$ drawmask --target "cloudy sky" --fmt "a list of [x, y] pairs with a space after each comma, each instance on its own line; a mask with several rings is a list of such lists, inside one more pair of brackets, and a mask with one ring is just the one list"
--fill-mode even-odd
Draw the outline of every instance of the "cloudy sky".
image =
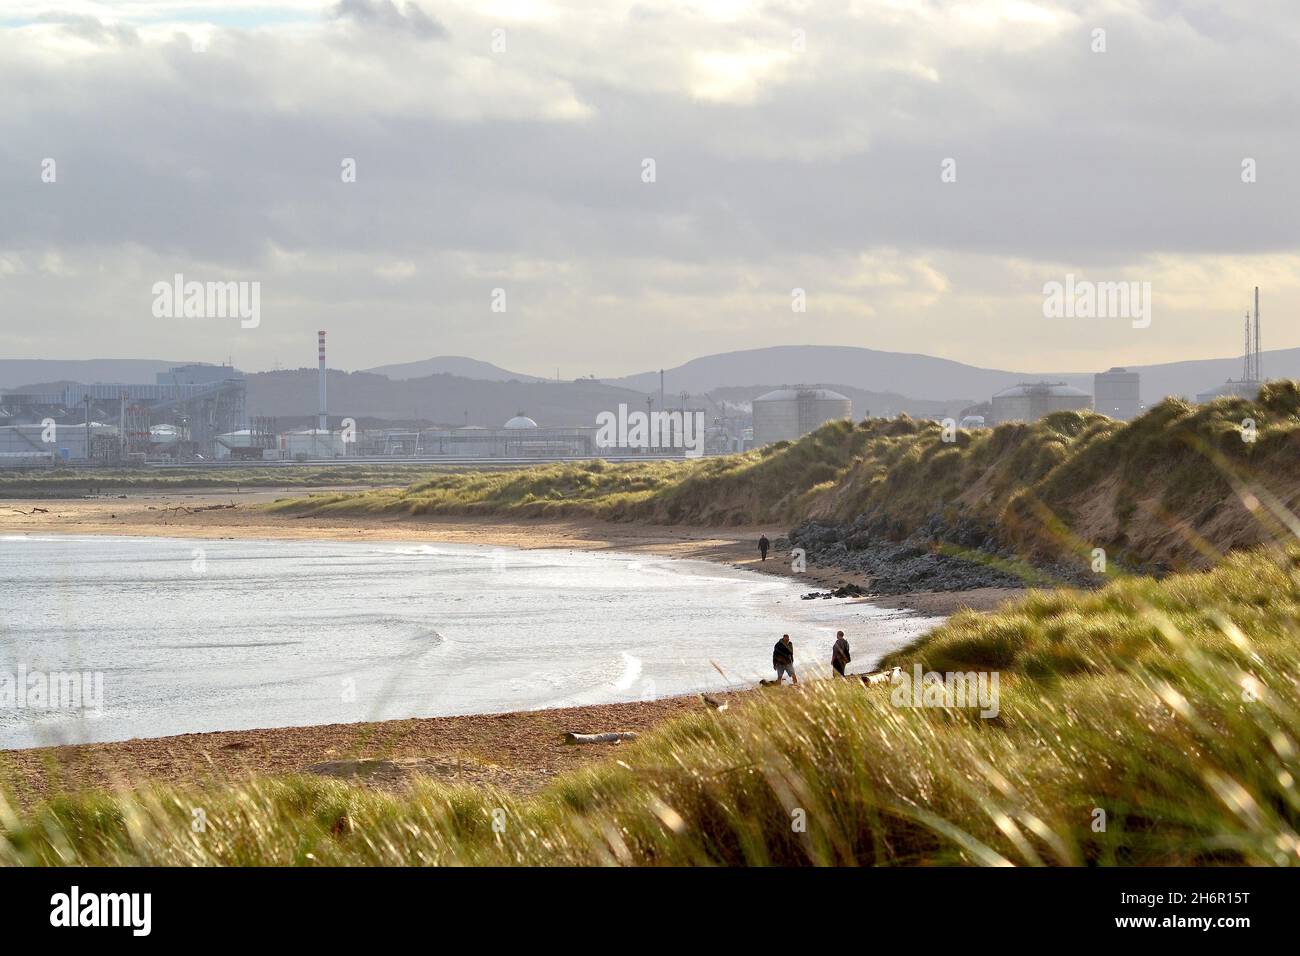
[[[1295, 168], [1300, 161], [1300, 20], [1293, 0], [1240, 3], [1163, 0], [967, 0], [545, 2], [541, 0], [250, 2], [0, 0], [0, 354], [10, 358], [136, 357], [234, 362], [247, 370], [315, 365], [315, 329], [330, 330], [331, 367], [354, 368], [460, 353], [533, 374], [614, 375], [667, 366], [710, 352], [780, 344], [835, 344], [920, 352], [991, 367], [1065, 371], [1234, 354], [1253, 285], [1261, 285], [1266, 348], [1300, 346], [1300, 195]], [[259, 281], [262, 322], [254, 329], [227, 318], [155, 318], [152, 285], [179, 273], [194, 281]], [[1045, 318], [1043, 285], [1066, 278], [1151, 283], [1151, 327], [1120, 319]], [[807, 312], [791, 309], [794, 288], [806, 290]], [[505, 289], [505, 312], [493, 312], [493, 289]], [[355, 160], [356, 182], [343, 182], [344, 160]]]

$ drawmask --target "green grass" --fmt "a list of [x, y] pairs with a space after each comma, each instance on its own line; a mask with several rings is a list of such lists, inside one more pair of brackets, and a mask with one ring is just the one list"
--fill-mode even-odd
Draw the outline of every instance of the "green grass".
[[[566, 775], [531, 797], [426, 784], [405, 793], [383, 793], [316, 778], [265, 779], [187, 789], [150, 787], [128, 795], [71, 794], [31, 809], [0, 808], [0, 862], [14, 864], [629, 864], [860, 864], [864, 865], [955, 864], [1300, 864], [1300, 668], [1300, 550], [1266, 549], [1232, 556], [1211, 572], [1118, 581], [1097, 592], [1039, 592], [994, 614], [961, 614], [887, 663], [999, 672], [1000, 713], [986, 720], [967, 709], [895, 707], [889, 687], [827, 681], [750, 695], [749, 702], [722, 713], [707, 710], [672, 722], [590, 769]], [[191, 829], [194, 807], [207, 813], [204, 833]]]
[[[322, 494], [280, 501], [271, 507], [299, 514], [502, 515], [520, 517], [576, 517], [675, 524], [791, 526], [810, 518], [843, 523], [868, 513], [888, 535], [902, 537], [934, 518], [975, 521], [1027, 558], [1090, 558], [1092, 548], [1104, 548], [1110, 559], [1134, 567], [1162, 564], [1174, 568], [1204, 566], [1228, 550], [1259, 544], [1271, 529], [1237, 491], [1248, 483], [1261, 495], [1293, 509], [1300, 504], [1300, 388], [1292, 381], [1266, 385], [1258, 402], [1226, 398], [1201, 407], [1169, 399], [1130, 424], [1088, 412], [1057, 412], [1037, 422], [957, 434], [955, 442], [944, 442], [940, 424], [902, 418], [831, 422], [796, 442], [782, 442], [750, 453], [679, 462], [554, 464], [507, 472], [438, 475], [401, 489]], [[1258, 423], [1257, 441], [1242, 441], [1241, 422], [1248, 418]]]

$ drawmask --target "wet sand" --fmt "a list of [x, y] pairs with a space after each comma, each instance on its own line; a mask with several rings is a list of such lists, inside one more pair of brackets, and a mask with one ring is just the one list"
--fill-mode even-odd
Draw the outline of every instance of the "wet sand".
[[[24, 803], [58, 792], [91, 786], [121, 788], [146, 782], [195, 783], [208, 779], [305, 772], [344, 777], [382, 786], [400, 786], [415, 773], [450, 782], [496, 785], [517, 792], [530, 792], [561, 773], [636, 744], [574, 746], [563, 743], [564, 732], [645, 731], [663, 721], [706, 706], [698, 696], [530, 712], [193, 734], [162, 738], [0, 752], [0, 780]], [[867, 585], [861, 576], [813, 566], [796, 575], [780, 554], [761, 562], [755, 543], [762, 532], [775, 540], [785, 529], [657, 526], [590, 521], [535, 521], [501, 518], [354, 516], [303, 518], [267, 512], [258, 505], [304, 491], [145, 493], [72, 499], [0, 500], [0, 534], [106, 534], [214, 538], [307, 539], [431, 541], [508, 547], [606, 550], [716, 561], [747, 570], [797, 577], [812, 591], [850, 583]], [[964, 608], [984, 611], [1022, 593], [1004, 588], [964, 592], [915, 594], [872, 599], [871, 603], [945, 616]], [[858, 599], [832, 599], [839, 606]]]

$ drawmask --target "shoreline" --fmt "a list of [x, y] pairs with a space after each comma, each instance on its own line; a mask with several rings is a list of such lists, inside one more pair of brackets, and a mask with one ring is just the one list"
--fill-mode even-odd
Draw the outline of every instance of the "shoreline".
[[[200, 733], [102, 743], [72, 744], [0, 751], [0, 780], [23, 802], [86, 787], [130, 788], [150, 781], [184, 785], [256, 774], [319, 773], [384, 786], [399, 786], [416, 774], [447, 782], [490, 784], [528, 793], [558, 774], [606, 757], [618, 746], [565, 746], [563, 732], [646, 731], [673, 717], [706, 708], [698, 694], [644, 701], [528, 711]], [[702, 528], [575, 520], [560, 521], [446, 516], [411, 518], [339, 516], [311, 518], [271, 514], [256, 506], [303, 490], [260, 490], [247, 492], [176, 491], [61, 499], [12, 499], [0, 501], [0, 535], [104, 535], [283, 540], [423, 541], [532, 549], [604, 550], [700, 560], [806, 581], [809, 591], [866, 583], [860, 575], [812, 566], [797, 575], [779, 554], [761, 562], [755, 543], [760, 534], [780, 535], [774, 528]], [[986, 610], [1018, 595], [1011, 588], [832, 600], [841, 606], [866, 603], [932, 616], [947, 616], [963, 608]], [[750, 690], [710, 696], [744, 698]]]
[[[534, 549], [604, 550], [710, 561], [740, 569], [806, 581], [809, 591], [832, 589], [849, 583], [870, 590], [866, 574], [808, 563], [807, 570], [795, 573], [782, 552], [773, 552], [765, 562], [759, 558], [756, 541], [763, 532], [774, 540], [787, 530], [760, 526], [700, 527], [684, 525], [655, 525], [587, 519], [531, 519], [496, 516], [443, 515], [411, 517], [345, 515], [324, 517], [271, 514], [257, 506], [282, 498], [310, 493], [301, 489], [254, 490], [237, 492], [198, 489], [58, 499], [0, 499], [0, 534], [76, 534], [213, 538], [420, 541]], [[870, 596], [861, 600], [881, 607], [910, 610], [923, 615], [947, 616], [964, 609], [987, 611], [1024, 592], [1015, 588], [979, 588], [962, 591], [929, 591]]]

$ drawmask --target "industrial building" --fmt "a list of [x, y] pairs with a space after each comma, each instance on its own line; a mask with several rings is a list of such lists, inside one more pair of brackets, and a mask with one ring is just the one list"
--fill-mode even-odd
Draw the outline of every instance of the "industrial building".
[[1247, 380], [1231, 380], [1208, 391], [1196, 393], [1196, 403], [1204, 404], [1223, 397], [1238, 397], [1252, 400], [1257, 399], [1261, 383], [1257, 381]]
[[1263, 382], [1262, 361], [1261, 330], [1259, 308], [1259, 287], [1254, 287], [1254, 313], [1253, 320], [1249, 311], [1245, 314], [1243, 363], [1242, 376], [1240, 380], [1229, 379], [1226, 383], [1196, 395], [1196, 402], [1204, 404], [1222, 397], [1240, 397], [1253, 400], [1258, 397], [1259, 390]]
[[53, 429], [40, 423], [0, 426], [0, 463], [11, 465], [18, 464], [87, 461], [89, 447], [93, 460], [115, 460], [121, 444], [118, 429], [111, 425], [92, 421], [88, 427], [85, 422], [54, 423]]
[[812, 431], [828, 421], [852, 417], [852, 402], [846, 396], [828, 389], [799, 386], [773, 390], [753, 400], [753, 441], [756, 446], [783, 440], [795, 440]]
[[1107, 372], [1094, 374], [1094, 407], [1096, 411], [1118, 420], [1131, 420], [1139, 415], [1143, 407], [1140, 398], [1140, 373], [1131, 372], [1124, 368], [1112, 367]]
[[472, 425], [455, 428], [405, 429], [368, 429], [358, 434], [358, 454], [365, 456], [488, 458], [524, 458], [589, 457], [599, 452], [595, 440], [598, 428], [594, 426], [541, 426], [521, 411], [498, 428]]
[[992, 398], [993, 424], [1001, 424], [1007, 422], [1033, 422], [1053, 412], [1067, 410], [1084, 410], [1092, 407], [1092, 397], [1085, 392], [1061, 382], [1040, 381], [1032, 383], [1021, 383], [996, 393]]
[[[246, 385], [242, 373], [229, 366], [185, 365], [157, 374], [153, 384], [131, 383], [72, 384], [55, 393], [10, 393], [0, 397], [0, 420], [7, 429], [21, 429], [0, 436], [0, 449], [12, 452], [10, 458], [39, 460], [53, 458], [104, 463], [165, 458], [215, 458], [217, 435], [245, 425]], [[34, 447], [29, 439], [46, 434], [43, 424], [54, 421], [59, 441]], [[74, 437], [79, 427], [84, 434], [86, 421], [92, 422], [92, 441]], [[23, 430], [23, 426], [37, 426], [35, 431]]]

